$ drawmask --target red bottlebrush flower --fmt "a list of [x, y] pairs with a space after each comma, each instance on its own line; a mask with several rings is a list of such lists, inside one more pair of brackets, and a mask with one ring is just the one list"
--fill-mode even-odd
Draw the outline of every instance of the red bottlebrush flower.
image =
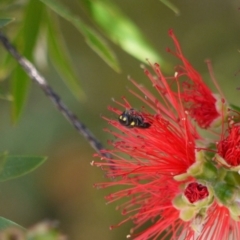
[[222, 106], [225, 104], [226, 106], [225, 100], [223, 100], [223, 95], [214, 77], [209, 60], [208, 63], [209, 69], [214, 83], [217, 89], [220, 94], [213, 94], [211, 90], [207, 86], [204, 82], [201, 76], [193, 67], [184, 56], [181, 49], [180, 45], [177, 39], [172, 30], [168, 31], [170, 36], [173, 40], [176, 48], [176, 52], [171, 52], [168, 48], [168, 51], [172, 53], [176, 56], [182, 61], [183, 65], [177, 68], [175, 76], [177, 81], [181, 82], [181, 86], [180, 94], [181, 98], [184, 103], [184, 108], [188, 111], [190, 115], [198, 124], [202, 128], [206, 128], [213, 127], [221, 125], [221, 120], [225, 117], [226, 113], [226, 107]]
[[[218, 106], [216, 99], [203, 82], [200, 76], [192, 67], [183, 56], [175, 36], [170, 32], [177, 48], [177, 56], [182, 59], [184, 65], [175, 77], [165, 77], [158, 64], [153, 65], [154, 74], [144, 68], [145, 73], [151, 81], [158, 95], [152, 93], [132, 79], [129, 79], [140, 92], [128, 90], [145, 104], [149, 109], [144, 108], [140, 110], [134, 109], [130, 103], [123, 97], [123, 103], [114, 101], [120, 106], [121, 110], [112, 107], [108, 108], [117, 115], [115, 120], [106, 119], [116, 130], [112, 131], [105, 129], [115, 137], [115, 141], [108, 141], [113, 149], [104, 151], [109, 154], [112, 158], [102, 157], [100, 162], [92, 162], [92, 165], [100, 167], [106, 172], [106, 176], [114, 181], [95, 184], [100, 188], [121, 186], [121, 190], [112, 193], [105, 198], [109, 203], [122, 199], [126, 200], [118, 208], [126, 218], [111, 229], [131, 220], [134, 226], [127, 237], [132, 239], [139, 240], [161, 239], [188, 240], [235, 240], [240, 239], [240, 200], [239, 186], [240, 178], [238, 174], [227, 166], [219, 164], [212, 159], [226, 158], [232, 161], [232, 156], [237, 157], [238, 129], [232, 128], [227, 138], [223, 138], [215, 149], [211, 146], [211, 153], [208, 152], [203, 140], [189, 119], [189, 115], [195, 119], [201, 127], [208, 128], [218, 121], [224, 126], [225, 116], [225, 110], [224, 101]], [[183, 76], [189, 77], [191, 84], [187, 88], [187, 82], [181, 83], [179, 78]], [[171, 87], [177, 82], [178, 92], [173, 91]], [[199, 140], [202, 147], [197, 146]], [[217, 153], [214, 158], [213, 153]]]
[[[160, 93], [166, 104], [162, 104], [160, 98], [159, 100], [145, 88], [138, 84], [132, 79], [130, 79], [135, 86], [142, 92], [145, 98], [131, 90], [129, 91], [141, 99], [154, 110], [155, 114], [151, 114], [146, 110], [133, 110], [133, 108], [124, 98], [124, 104], [117, 102], [120, 106], [127, 110], [121, 111], [114, 108], [109, 108], [119, 116], [119, 121], [107, 119], [110, 124], [117, 128], [117, 131], [111, 132], [116, 140], [109, 143], [113, 146], [113, 150], [105, 150], [112, 155], [112, 159], [103, 159], [103, 162], [93, 162], [93, 165], [100, 166], [103, 170], [107, 172], [106, 176], [115, 180], [112, 182], [97, 184], [98, 187], [125, 186], [126, 189], [111, 194], [106, 198], [108, 202], [112, 202], [122, 198], [127, 198], [126, 202], [117, 208], [122, 209], [122, 214], [127, 216], [123, 222], [117, 225], [118, 226], [127, 221], [132, 220], [136, 226], [131, 231], [131, 238], [138, 239], [156, 239], [161, 236], [161, 239], [166, 239], [170, 236], [176, 239], [181, 228], [191, 224], [179, 219], [179, 211], [173, 206], [172, 202], [174, 198], [179, 192], [181, 183], [172, 179], [176, 175], [186, 173], [187, 169], [195, 162], [195, 140], [200, 138], [184, 110], [181, 104], [167, 85], [166, 86], [164, 92]], [[142, 228], [146, 222], [152, 222], [151, 226], [139, 233], [136, 233], [137, 229]], [[159, 86], [167, 83], [166, 79], [162, 76], [161, 81], [158, 82]], [[160, 68], [157, 64], [155, 69], [161, 73]], [[150, 73], [145, 68], [145, 72], [150, 78]], [[158, 87], [155, 88], [159, 91]]]
[[239, 171], [240, 169], [240, 126], [236, 124], [234, 124], [230, 126], [227, 133], [229, 134], [224, 138], [219, 141], [217, 145], [218, 153], [223, 159], [229, 167], [238, 167], [239, 165]]

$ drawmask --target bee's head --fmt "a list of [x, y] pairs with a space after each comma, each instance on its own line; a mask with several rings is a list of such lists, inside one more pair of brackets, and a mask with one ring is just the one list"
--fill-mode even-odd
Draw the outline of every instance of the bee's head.
[[130, 113], [129, 114], [129, 110], [128, 112], [127, 110], [123, 112], [118, 118], [119, 121], [121, 125], [128, 126], [130, 126], [132, 121], [132, 117]]

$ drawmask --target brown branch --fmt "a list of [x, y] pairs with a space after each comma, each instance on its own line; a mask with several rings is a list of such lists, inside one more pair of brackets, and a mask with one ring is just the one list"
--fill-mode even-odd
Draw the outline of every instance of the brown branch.
[[46, 80], [38, 71], [32, 63], [28, 61], [25, 57], [21, 56], [16, 49], [10, 42], [7, 37], [3, 35], [4, 34], [0, 32], [0, 40], [5, 48], [16, 60], [29, 77], [36, 83], [49, 98], [54, 104], [56, 107], [65, 117], [75, 128], [78, 132], [84, 136], [95, 151], [99, 153], [104, 157], [110, 158], [110, 154], [101, 152], [104, 149], [103, 146], [92, 133], [67, 107], [60, 98], [58, 94], [50, 87]]

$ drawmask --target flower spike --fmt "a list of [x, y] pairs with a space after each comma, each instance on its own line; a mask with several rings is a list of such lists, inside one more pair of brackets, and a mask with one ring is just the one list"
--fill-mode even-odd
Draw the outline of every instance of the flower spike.
[[[121, 101], [114, 100], [115, 107], [109, 107], [110, 111], [115, 114], [115, 119], [104, 118], [113, 129], [104, 130], [112, 135], [114, 140], [108, 142], [112, 149], [102, 151], [112, 158], [103, 157], [100, 161], [92, 161], [91, 165], [99, 167], [106, 172], [105, 176], [111, 180], [96, 184], [97, 188], [115, 187], [119, 189], [105, 197], [108, 203], [121, 200], [121, 204], [117, 208], [122, 214], [124, 218], [121, 222], [110, 227], [113, 229], [129, 221], [134, 224], [127, 237], [128, 239], [143, 240], [166, 240], [170, 239], [179, 240], [220, 240], [236, 240], [240, 239], [240, 150], [240, 129], [239, 124], [240, 114], [236, 111], [228, 111], [228, 105], [222, 93], [214, 94], [203, 81], [200, 75], [192, 66], [183, 55], [179, 43], [172, 30], [168, 31], [176, 46], [176, 52], [171, 52], [182, 61], [183, 66], [178, 67], [173, 76], [167, 77], [162, 73], [160, 64], [150, 64], [152, 71], [143, 67], [144, 73], [152, 83], [153, 92], [138, 83], [132, 77], [128, 78], [135, 88], [127, 90], [141, 101], [144, 106], [140, 109], [135, 109], [125, 96]], [[220, 139], [206, 140], [192, 123], [193, 118], [201, 128], [207, 129], [221, 125], [220, 133], [213, 131]]]

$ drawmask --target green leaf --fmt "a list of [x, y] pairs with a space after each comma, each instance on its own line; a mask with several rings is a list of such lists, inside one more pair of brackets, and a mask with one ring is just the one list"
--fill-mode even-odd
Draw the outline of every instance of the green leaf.
[[0, 28], [4, 27], [10, 23], [15, 19], [13, 18], [0, 18]]
[[0, 217], [0, 231], [4, 230], [5, 229], [10, 227], [14, 227], [15, 229], [15, 227], [19, 228], [23, 230], [26, 230], [21, 226], [12, 221], [2, 217]]
[[70, 63], [70, 59], [67, 53], [67, 52], [62, 36], [59, 31], [58, 27], [53, 18], [47, 18], [47, 22], [48, 32], [47, 32], [49, 51], [50, 57], [54, 66], [59, 73], [60, 76], [63, 76], [63, 79], [66, 84], [75, 96], [77, 99], [81, 99], [85, 98], [85, 95], [80, 87], [78, 82], [77, 77]]
[[176, 15], [180, 15], [180, 12], [178, 8], [173, 4], [167, 0], [160, 0], [160, 1], [173, 11]]
[[134, 23], [121, 12], [119, 8], [110, 1], [86, 0], [82, 0], [79, 2], [83, 3], [88, 12], [93, 19], [101, 28], [105, 33], [115, 44], [119, 45], [122, 49], [144, 63], [147, 58], [152, 62], [164, 63], [162, 59], [157, 53], [157, 51], [152, 47], [138, 28]]
[[26, 101], [29, 88], [31, 83], [26, 74], [23, 70], [19, 65], [17, 65], [13, 73], [12, 80], [11, 78], [12, 84], [12, 98], [13, 96], [12, 108], [11, 110], [13, 123], [16, 123], [20, 116], [24, 107], [24, 105]]
[[54, 11], [59, 15], [70, 22], [82, 33], [85, 38], [87, 43], [104, 61], [111, 67], [116, 71], [119, 72], [120, 70], [119, 64], [115, 55], [113, 52], [104, 40], [98, 33], [88, 26], [77, 16], [76, 16], [68, 10], [65, 6], [61, 5], [58, 1], [54, 0], [39, 0], [42, 2], [47, 5], [50, 9]]
[[4, 160], [5, 161], [1, 160], [0, 164], [1, 168], [0, 173], [0, 181], [4, 181], [19, 177], [28, 173], [34, 170], [46, 161], [47, 157], [43, 157], [35, 156], [37, 157], [21, 156], [6, 156]]
[[[26, 9], [23, 23], [23, 27], [16, 40], [17, 43], [21, 42], [23, 46], [22, 52], [25, 57], [31, 61], [32, 59], [33, 51], [37, 41], [40, 27], [40, 24], [42, 16], [43, 4], [37, 1], [29, 1]], [[12, 80], [12, 93], [14, 100], [12, 106], [12, 119], [14, 123], [18, 120], [23, 109], [26, 101], [29, 88], [31, 82], [26, 74], [22, 69], [21, 71], [19, 65], [14, 73]]]
[[27, 7], [23, 24], [23, 31], [24, 51], [24, 55], [31, 60], [33, 55], [33, 51], [37, 42], [42, 19], [43, 19], [43, 15], [44, 5], [42, 4], [38, 1], [30, 1], [27, 5]]

